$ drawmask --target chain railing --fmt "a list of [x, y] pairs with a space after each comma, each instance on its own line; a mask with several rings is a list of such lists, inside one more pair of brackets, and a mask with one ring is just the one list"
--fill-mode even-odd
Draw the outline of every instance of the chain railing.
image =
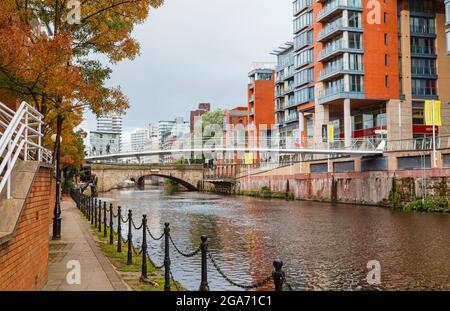
[[[282, 268], [284, 263], [280, 260], [274, 260], [273, 265], [274, 269], [272, 274], [256, 282], [249, 284], [243, 284], [233, 280], [226, 274], [212, 253], [208, 248], [208, 236], [202, 236], [199, 245], [196, 249], [189, 251], [182, 251], [171, 236], [171, 229], [169, 223], [165, 223], [163, 233], [158, 237], [152, 233], [147, 224], [147, 216], [143, 214], [140, 226], [134, 222], [132, 210], [128, 210], [127, 218], [122, 217], [122, 207], [118, 205], [115, 214], [112, 202], [107, 208], [107, 202], [103, 202], [99, 199], [83, 195], [80, 189], [76, 189], [71, 192], [71, 196], [78, 208], [93, 228], [103, 235], [110, 245], [117, 244], [117, 252], [122, 253], [122, 247], [125, 243], [127, 247], [127, 265], [133, 265], [133, 259], [142, 256], [141, 273], [141, 281], [148, 282], [148, 276], [147, 261], [156, 269], [164, 269], [164, 291], [171, 291], [171, 281], [178, 292], [180, 289], [178, 284], [174, 279], [171, 268], [170, 248], [172, 247], [178, 254], [187, 259], [201, 255], [201, 279], [199, 289], [201, 291], [209, 291], [208, 274], [208, 260], [219, 274], [219, 275], [231, 285], [247, 290], [251, 290], [263, 287], [272, 282], [275, 290], [282, 291], [284, 286], [289, 290], [293, 289], [286, 281], [285, 274]], [[157, 242], [164, 238], [164, 254], [163, 263], [159, 266], [156, 265], [149, 252], [150, 247], [148, 236], [153, 241]], [[140, 249], [133, 244], [134, 231], [141, 231], [142, 239], [139, 243]], [[122, 225], [128, 224], [127, 237], [125, 240], [122, 234]]]

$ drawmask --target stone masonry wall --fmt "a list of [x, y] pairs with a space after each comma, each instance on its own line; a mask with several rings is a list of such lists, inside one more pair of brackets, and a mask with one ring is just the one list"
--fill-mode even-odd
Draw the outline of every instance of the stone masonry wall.
[[247, 177], [239, 179], [236, 185], [236, 191], [257, 191], [266, 186], [273, 191], [282, 192], [292, 192], [297, 200], [308, 200], [360, 204], [377, 205], [388, 199], [395, 178], [398, 187], [408, 193], [409, 196], [421, 197], [425, 191], [427, 195], [435, 195], [439, 188], [442, 192], [443, 185], [447, 192], [447, 196], [450, 197], [450, 169], [430, 169], [425, 171], [419, 170], [410, 170], [391, 172], [365, 172], [343, 173], [301, 174], [289, 176], [257, 176]]
[[0, 291], [22, 291], [39, 290], [43, 288], [47, 281], [48, 270], [49, 224], [49, 211], [51, 188], [51, 169], [43, 167], [41, 167], [36, 175], [26, 201], [13, 238], [7, 242], [0, 245]]

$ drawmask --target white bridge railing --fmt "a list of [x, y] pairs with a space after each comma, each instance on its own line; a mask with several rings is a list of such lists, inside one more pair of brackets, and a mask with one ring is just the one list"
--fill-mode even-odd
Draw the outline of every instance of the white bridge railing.
[[36, 161], [50, 163], [52, 162], [51, 152], [44, 148], [42, 142], [43, 136], [42, 132], [43, 120], [43, 116], [35, 109], [23, 101], [16, 112], [0, 102], [0, 157], [1, 161], [0, 168], [0, 174], [1, 178], [0, 185], [0, 194], [6, 185], [7, 189], [6, 193], [8, 200], [11, 196], [11, 173], [19, 157], [26, 161]]

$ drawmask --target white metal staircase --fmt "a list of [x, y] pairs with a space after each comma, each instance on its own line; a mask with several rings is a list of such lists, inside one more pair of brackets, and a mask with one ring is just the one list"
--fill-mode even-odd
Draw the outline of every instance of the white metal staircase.
[[11, 175], [14, 167], [18, 159], [26, 161], [35, 161], [48, 163], [52, 162], [51, 152], [44, 148], [42, 143], [43, 137], [42, 131], [43, 123], [43, 116], [34, 108], [24, 102], [19, 107], [15, 112], [4, 104], [0, 102], [0, 160], [1, 158], [0, 171], [1, 180], [0, 183], [0, 194], [6, 186], [6, 196], [9, 200], [11, 196]]

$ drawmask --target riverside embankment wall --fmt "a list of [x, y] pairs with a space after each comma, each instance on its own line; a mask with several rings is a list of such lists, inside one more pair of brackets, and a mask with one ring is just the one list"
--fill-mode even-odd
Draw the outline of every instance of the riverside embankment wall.
[[388, 200], [390, 192], [394, 189], [404, 198], [421, 197], [425, 194], [434, 195], [444, 192], [450, 198], [450, 168], [442, 169], [408, 170], [386, 171], [360, 172], [332, 173], [315, 173], [284, 175], [275, 175], [265, 174], [241, 177], [237, 181], [235, 191], [258, 191], [265, 187], [277, 192], [291, 192], [299, 200], [309, 200], [358, 204], [381, 205], [383, 201]]

